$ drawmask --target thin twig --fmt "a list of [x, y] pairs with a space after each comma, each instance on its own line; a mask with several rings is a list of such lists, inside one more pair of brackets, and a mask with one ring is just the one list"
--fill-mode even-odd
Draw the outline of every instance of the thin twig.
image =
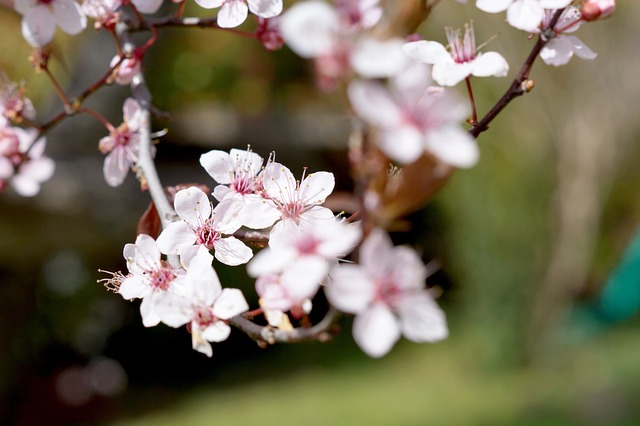
[[[537, 41], [509, 88], [493, 107], [469, 132], [475, 139], [481, 133], [487, 130], [490, 124], [493, 120], [511, 101], [527, 92], [526, 81], [528, 78], [535, 61], [543, 47], [553, 38], [553, 35], [549, 36], [545, 36], [544, 31], [539, 36]], [[547, 29], [553, 29], [564, 9], [559, 9], [553, 17]]]
[[254, 323], [241, 314], [226, 321], [231, 325], [239, 329], [249, 336], [250, 338], [263, 345], [268, 344], [272, 345], [276, 343], [290, 343], [306, 341], [317, 341], [324, 342], [330, 340], [332, 336], [331, 329], [340, 314], [334, 308], [330, 308], [323, 319], [314, 326], [307, 328], [298, 328], [291, 330], [282, 330], [274, 328], [270, 326], [262, 326]]

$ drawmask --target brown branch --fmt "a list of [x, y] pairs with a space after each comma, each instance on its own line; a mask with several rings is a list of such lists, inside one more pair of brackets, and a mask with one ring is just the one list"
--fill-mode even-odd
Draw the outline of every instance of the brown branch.
[[559, 9], [553, 17], [548, 27], [540, 34], [536, 43], [508, 89], [504, 94], [491, 109], [469, 132], [475, 138], [488, 129], [489, 125], [498, 114], [514, 99], [529, 91], [532, 88], [526, 83], [535, 61], [543, 47], [555, 36], [553, 29], [564, 9]]
[[239, 315], [227, 320], [229, 324], [239, 329], [256, 342], [263, 347], [277, 343], [290, 343], [306, 341], [316, 341], [325, 342], [330, 340], [335, 333], [332, 328], [339, 316], [339, 312], [332, 308], [330, 308], [323, 319], [314, 326], [307, 328], [298, 328], [291, 330], [282, 330], [268, 326], [262, 326], [254, 323], [243, 315]]

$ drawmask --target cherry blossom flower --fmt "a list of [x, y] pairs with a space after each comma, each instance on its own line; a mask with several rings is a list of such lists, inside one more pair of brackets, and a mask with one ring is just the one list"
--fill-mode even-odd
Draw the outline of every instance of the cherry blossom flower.
[[80, 33], [86, 26], [86, 17], [80, 6], [74, 0], [14, 0], [15, 9], [23, 16], [22, 21], [22, 33], [28, 43], [34, 47], [41, 47], [51, 42], [55, 32], [56, 25], [60, 27], [64, 32], [73, 35]]
[[213, 194], [218, 201], [230, 202], [237, 205], [229, 208], [235, 212], [235, 217], [239, 224], [254, 229], [262, 229], [273, 225], [280, 217], [280, 213], [259, 193], [262, 189], [260, 174], [263, 162], [262, 158], [249, 149], [245, 150], [232, 149], [229, 153], [217, 150], [213, 150], [200, 156], [200, 163], [210, 176], [221, 185], [215, 186]]
[[264, 18], [271, 18], [279, 15], [282, 11], [283, 5], [282, 0], [196, 0], [197, 4], [206, 9], [221, 8], [217, 17], [217, 24], [223, 28], [231, 28], [239, 26], [246, 20], [249, 11], [258, 16]]
[[46, 139], [42, 137], [34, 142], [38, 132], [34, 129], [25, 129], [9, 126], [0, 129], [0, 189], [4, 188], [8, 181], [18, 194], [27, 197], [33, 197], [39, 193], [42, 183], [50, 179], [53, 175], [56, 166], [53, 160], [45, 156]]
[[120, 14], [117, 10], [122, 4], [122, 0], [85, 0], [82, 4], [82, 9], [86, 16], [96, 21], [95, 26], [97, 28], [104, 26], [108, 28], [113, 28], [120, 18]]
[[330, 267], [340, 258], [344, 257], [353, 249], [360, 239], [361, 231], [359, 224], [348, 224], [333, 218], [308, 221], [297, 227], [290, 223], [276, 228], [270, 234], [269, 247], [261, 250], [248, 265], [247, 270], [250, 276], [255, 277], [280, 273], [279, 283], [291, 306], [302, 305], [307, 299], [311, 299], [317, 291], [321, 283], [326, 277]]
[[123, 108], [124, 122], [116, 129], [115, 127], [110, 133], [110, 135], [102, 138], [99, 143], [99, 148], [102, 153], [107, 155], [105, 159], [103, 170], [105, 179], [108, 184], [114, 187], [119, 186], [124, 180], [127, 174], [128, 170], [136, 164], [138, 160], [139, 144], [139, 129], [141, 125], [141, 111], [140, 106], [136, 100], [132, 98], [128, 98], [125, 102]]
[[31, 120], [35, 119], [36, 113], [35, 109], [30, 99], [25, 97], [23, 89], [15, 83], [9, 81], [4, 77], [0, 75], [0, 127], [7, 126], [9, 121], [20, 122], [24, 118]]
[[120, 62], [115, 73], [115, 83], [122, 85], [130, 85], [134, 77], [140, 73], [141, 69], [141, 58], [135, 54], [130, 58], [125, 58], [120, 61], [121, 57], [118, 55], [114, 56], [109, 67], [113, 67]]
[[359, 347], [370, 357], [380, 357], [389, 352], [401, 335], [414, 342], [435, 342], [446, 338], [448, 334], [445, 316], [424, 286], [426, 275], [426, 269], [415, 251], [407, 247], [394, 247], [389, 237], [383, 230], [375, 228], [361, 246], [359, 264], [342, 264], [335, 267], [330, 274], [331, 280], [325, 289], [328, 300], [338, 310], [356, 315], [353, 325], [353, 336]]
[[163, 312], [163, 322], [172, 327], [177, 328], [189, 322], [193, 349], [212, 357], [212, 348], [210, 342], [220, 342], [226, 340], [230, 333], [230, 327], [225, 321], [248, 310], [249, 307], [240, 289], [222, 289], [219, 279], [211, 264], [213, 258], [207, 250], [201, 247], [188, 265], [185, 279], [180, 298], [172, 299], [163, 299], [158, 305], [158, 310]]
[[135, 244], [126, 244], [123, 251], [129, 273], [120, 284], [118, 291], [125, 299], [130, 300], [136, 298], [142, 299], [140, 310], [143, 322], [146, 327], [156, 326], [160, 321], [167, 322], [170, 326], [173, 322], [173, 312], [164, 308], [179, 302], [182, 295], [185, 278], [185, 270], [172, 268], [169, 264], [161, 259], [161, 253], [155, 240], [148, 235], [142, 234], [136, 238]]
[[267, 274], [257, 278], [255, 286], [257, 294], [259, 295], [259, 303], [268, 322], [272, 327], [283, 328], [292, 327], [285, 313], [291, 311], [294, 317], [300, 317], [311, 312], [312, 303], [310, 298], [299, 299], [290, 295], [286, 287], [282, 285], [281, 278], [282, 274]]
[[476, 0], [476, 6], [483, 11], [491, 13], [499, 13], [507, 10], [507, 20], [510, 25], [519, 29], [530, 32], [534, 32], [538, 30], [544, 18], [544, 9], [561, 9], [570, 5], [573, 0]]
[[[583, 59], [594, 60], [598, 55], [589, 49], [581, 40], [574, 36], [565, 35], [564, 33], [574, 32], [585, 22], [581, 20], [581, 13], [579, 9], [574, 7], [569, 7], [563, 11], [553, 29], [555, 35], [543, 48], [540, 53], [540, 56], [545, 63], [550, 65], [559, 66], [566, 64], [575, 55]], [[542, 28], [548, 27], [555, 12], [551, 10], [547, 10], [543, 21]]]
[[197, 187], [191, 187], [180, 191], [175, 196], [174, 204], [176, 212], [181, 220], [172, 223], [164, 229], [158, 238], [157, 243], [161, 252], [170, 255], [180, 254], [184, 257], [192, 257], [199, 246], [203, 246], [208, 250], [214, 250], [216, 259], [225, 264], [235, 266], [246, 263], [253, 255], [253, 251], [241, 241], [234, 237], [223, 237], [222, 234], [232, 234], [240, 227], [233, 222], [227, 221], [226, 217], [234, 213], [228, 209], [233, 206], [229, 201], [218, 204], [213, 210], [206, 194]]
[[472, 167], [477, 161], [480, 154], [474, 139], [458, 125], [468, 115], [468, 105], [452, 93], [440, 88], [430, 86], [429, 71], [426, 65], [416, 63], [390, 80], [387, 87], [380, 82], [357, 80], [349, 84], [348, 95], [356, 114], [369, 124], [380, 129], [377, 139], [378, 146], [389, 158], [402, 164], [408, 164], [414, 162], [426, 151], [445, 163], [458, 167]]
[[400, 48], [404, 42], [398, 38], [381, 40], [368, 36], [360, 36], [358, 28], [375, 24], [377, 2], [347, 0], [339, 3], [336, 8], [322, 1], [303, 1], [295, 4], [283, 14], [281, 22], [282, 35], [287, 45], [301, 57], [314, 59], [320, 88], [327, 91], [335, 89], [338, 80], [352, 69], [362, 76], [369, 78], [383, 78], [394, 74], [407, 65], [407, 58]]
[[581, 13], [583, 21], [591, 21], [599, 19], [603, 19], [610, 16], [614, 13], [616, 6], [615, 0], [588, 0], [583, 4]]
[[259, 17], [257, 19], [258, 23], [258, 27], [256, 31], [256, 35], [264, 47], [268, 50], [273, 51], [281, 49], [284, 44], [284, 40], [281, 33], [279, 17], [276, 17], [267, 19]]
[[354, 30], [367, 29], [371, 28], [377, 24], [381, 19], [383, 14], [383, 10], [379, 3], [379, 0], [336, 0], [336, 7], [343, 27], [350, 28]]
[[451, 28], [446, 29], [448, 44], [451, 53], [441, 44], [437, 42], [424, 40], [407, 43], [402, 47], [405, 53], [418, 62], [432, 64], [432, 77], [440, 86], [454, 86], [471, 75], [479, 77], [485, 77], [490, 76], [503, 77], [507, 75], [509, 67], [503, 56], [496, 52], [477, 53], [476, 49], [475, 36], [472, 24], [466, 26], [464, 36], [462, 36], [460, 30], [455, 30]]
[[302, 224], [305, 220], [322, 219], [333, 219], [333, 212], [321, 205], [334, 189], [335, 183], [334, 174], [327, 172], [315, 172], [303, 177], [301, 182], [296, 180], [288, 168], [277, 162], [270, 162], [265, 168], [262, 174], [262, 180], [265, 196], [270, 200], [271, 204], [279, 213], [280, 218], [284, 222], [279, 222], [273, 229], [284, 224]]

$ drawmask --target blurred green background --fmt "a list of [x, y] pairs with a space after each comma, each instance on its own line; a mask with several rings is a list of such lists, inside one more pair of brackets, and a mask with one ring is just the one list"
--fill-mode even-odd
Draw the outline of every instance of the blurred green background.
[[[440, 301], [450, 321], [451, 339], [436, 345], [416, 345], [403, 341], [383, 360], [370, 360], [352, 343], [349, 318], [342, 318], [343, 332], [329, 344], [283, 345], [262, 350], [239, 332], [215, 348], [212, 360], [191, 350], [189, 333], [161, 326], [146, 330], [140, 323], [137, 302], [128, 303], [96, 283], [99, 269], [123, 271], [122, 246], [135, 239], [136, 221], [150, 202], [131, 177], [117, 190], [105, 185], [97, 142], [107, 132], [92, 118], [79, 116], [60, 124], [48, 136], [50, 154], [57, 162], [56, 174], [35, 199], [23, 199], [8, 191], [0, 194], [0, 423], [23, 425], [112, 424], [121, 426], [238, 424], [497, 425], [640, 425], [640, 323], [637, 312], [640, 301], [639, 242], [632, 243], [640, 218], [640, 101], [636, 70], [640, 68], [640, 3], [624, 1], [612, 18], [586, 25], [576, 34], [600, 56], [594, 61], [575, 59], [560, 69], [536, 63], [532, 75], [536, 89], [509, 106], [479, 139], [482, 161], [473, 170], [458, 171], [442, 192], [422, 211], [412, 215], [413, 231], [394, 237], [418, 247], [426, 262], [435, 259], [443, 266], [428, 282], [444, 290]], [[170, 129], [157, 148], [158, 167], [165, 186], [189, 181], [214, 185], [197, 163], [201, 152], [250, 145], [265, 158], [274, 149], [278, 160], [299, 171], [303, 166], [335, 172], [340, 189], [350, 188], [344, 148], [349, 125], [341, 94], [322, 95], [314, 87], [310, 64], [296, 58], [287, 48], [271, 54], [254, 41], [215, 31], [167, 29], [145, 59], [146, 76], [158, 108], [171, 113], [171, 121], [156, 120], [153, 129]], [[487, 48], [505, 54], [514, 74], [534, 42], [504, 23], [504, 15], [481, 14], [472, 6], [444, 0], [419, 32], [426, 38], [444, 42], [444, 25], [458, 27], [473, 18], [478, 43], [498, 34]], [[79, 38], [57, 33], [52, 69], [69, 93], [78, 93], [103, 73], [114, 52], [108, 36], [88, 30]], [[27, 61], [30, 49], [21, 37], [19, 17], [0, 8], [0, 66], [12, 80], [24, 80], [42, 121], [62, 109], [45, 77], [34, 73]], [[117, 124], [128, 89], [110, 86], [86, 102]], [[473, 81], [481, 116], [509, 85], [508, 78]], [[255, 307], [252, 284], [239, 270], [220, 267], [222, 285], [242, 287]], [[206, 13], [190, 6], [191, 13]]]

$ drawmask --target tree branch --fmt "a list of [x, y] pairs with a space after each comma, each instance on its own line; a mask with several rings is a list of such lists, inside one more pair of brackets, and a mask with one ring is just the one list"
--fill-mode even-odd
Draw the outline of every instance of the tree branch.
[[526, 81], [528, 78], [535, 61], [543, 47], [555, 36], [553, 29], [564, 9], [559, 9], [553, 17], [548, 27], [540, 34], [536, 43], [508, 89], [493, 107], [469, 132], [474, 138], [478, 137], [480, 133], [486, 131], [493, 120], [512, 100], [531, 90]]
[[315, 325], [309, 328], [297, 328], [293, 330], [282, 330], [274, 328], [270, 326], [262, 326], [254, 323], [244, 316], [240, 315], [233, 317], [227, 321], [229, 324], [241, 330], [263, 347], [277, 343], [290, 343], [306, 341], [316, 341], [325, 342], [331, 339], [334, 333], [331, 329], [339, 315], [338, 311], [330, 307], [324, 318]]

